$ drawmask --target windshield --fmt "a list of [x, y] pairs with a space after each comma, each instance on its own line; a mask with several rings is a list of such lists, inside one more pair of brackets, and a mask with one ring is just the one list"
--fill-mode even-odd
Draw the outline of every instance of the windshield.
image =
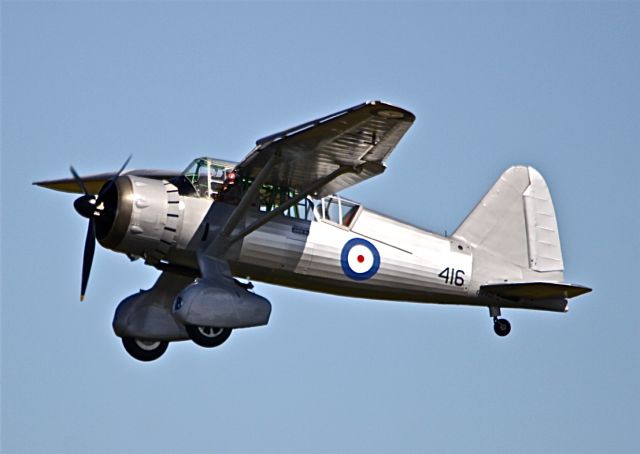
[[197, 158], [189, 165], [182, 175], [192, 188], [189, 195], [206, 198], [213, 198], [221, 191], [228, 174], [232, 172], [237, 163], [209, 158]]

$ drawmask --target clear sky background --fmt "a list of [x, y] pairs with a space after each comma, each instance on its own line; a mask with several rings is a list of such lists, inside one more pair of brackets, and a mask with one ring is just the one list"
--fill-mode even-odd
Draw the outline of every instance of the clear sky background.
[[[8, 453], [222, 452], [226, 453], [427, 452], [636, 452], [640, 443], [640, 301], [638, 297], [640, 102], [640, 2], [397, 3], [3, 2], [1, 9], [2, 45], [2, 387], [1, 452]], [[129, 357], [110, 327], [114, 309], [125, 296], [152, 285], [158, 272], [99, 247], [85, 303], [78, 302], [85, 221], [72, 210], [73, 196], [33, 187], [32, 181], [68, 176], [69, 163], [83, 173], [115, 170], [133, 152], [131, 167], [181, 169], [200, 154], [238, 161], [252, 148], [254, 139], [370, 99], [381, 99], [411, 110], [418, 118], [388, 162], [388, 172], [343, 193], [373, 209], [440, 233], [452, 231], [505, 169], [512, 164], [532, 164], [545, 176], [555, 201], [568, 281], [593, 287], [595, 292], [574, 300], [567, 314], [504, 310], [514, 329], [508, 338], [495, 337], [487, 309], [368, 301], [305, 292], [256, 283], [257, 291], [274, 303], [269, 326], [235, 332], [222, 348], [207, 351], [190, 342], [174, 343], [159, 361], [145, 365]]]

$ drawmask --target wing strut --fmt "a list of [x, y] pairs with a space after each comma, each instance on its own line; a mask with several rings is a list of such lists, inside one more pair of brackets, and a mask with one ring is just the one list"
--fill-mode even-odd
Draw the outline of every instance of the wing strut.
[[357, 172], [358, 169], [351, 166], [342, 166], [331, 173], [317, 180], [295, 196], [290, 198], [284, 203], [273, 210], [262, 216], [241, 232], [228, 240], [228, 244], [230, 245], [243, 238], [262, 226], [294, 205], [312, 193], [341, 175], [351, 172]]
[[332, 181], [343, 174], [353, 172], [357, 173], [362, 170], [362, 166], [342, 166], [325, 176], [320, 178], [273, 210], [262, 216], [248, 227], [238, 234], [231, 237], [233, 230], [245, 214], [271, 169], [278, 157], [275, 153], [269, 160], [254, 180], [246, 193], [225, 224], [220, 233], [207, 249], [207, 254], [215, 256], [222, 256], [232, 244], [245, 237], [288, 209], [310, 194], [315, 192], [325, 185]]
[[280, 153], [277, 151], [271, 155], [250, 186], [232, 213], [229, 217], [218, 235], [210, 245], [210, 249], [215, 256], [220, 256], [226, 251], [231, 243], [229, 243], [230, 235], [234, 229], [250, 207], [262, 185], [269, 175], [273, 166], [280, 157]]

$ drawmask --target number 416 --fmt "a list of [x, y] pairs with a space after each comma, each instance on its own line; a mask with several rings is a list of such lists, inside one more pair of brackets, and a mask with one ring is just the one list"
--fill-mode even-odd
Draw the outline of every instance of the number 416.
[[457, 286], [464, 286], [464, 276], [465, 274], [463, 270], [455, 270], [457, 269], [447, 267], [438, 274], [438, 276], [444, 279], [445, 283]]

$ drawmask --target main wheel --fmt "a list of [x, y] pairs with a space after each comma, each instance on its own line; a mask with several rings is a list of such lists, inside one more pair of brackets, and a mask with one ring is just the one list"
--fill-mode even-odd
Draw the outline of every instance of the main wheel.
[[496, 319], [494, 322], [494, 331], [498, 336], [502, 337], [506, 336], [510, 333], [511, 329], [511, 326], [508, 320], [504, 319]]
[[146, 362], [156, 360], [164, 354], [168, 346], [168, 342], [159, 340], [147, 340], [127, 337], [123, 337], [122, 342], [125, 349], [131, 356], [140, 361]]
[[192, 341], [198, 345], [203, 347], [210, 348], [218, 346], [225, 342], [229, 337], [232, 331], [230, 328], [223, 328], [204, 326], [186, 325], [187, 332]]

